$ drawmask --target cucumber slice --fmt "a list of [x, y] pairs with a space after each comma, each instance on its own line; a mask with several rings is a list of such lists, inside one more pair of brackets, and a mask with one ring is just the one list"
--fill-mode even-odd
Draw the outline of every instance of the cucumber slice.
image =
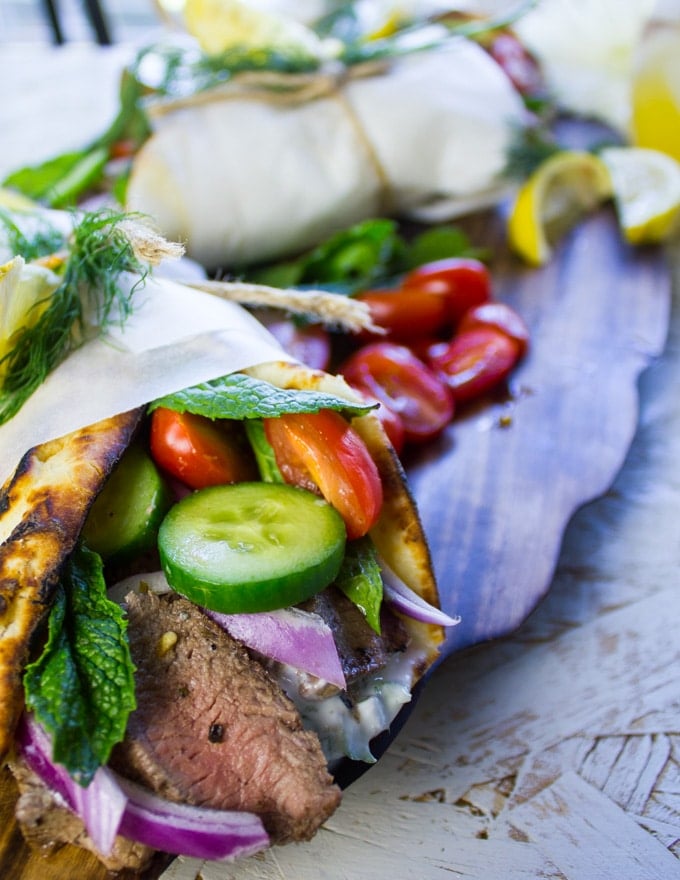
[[311, 492], [285, 484], [250, 482], [206, 488], [184, 498], [169, 511], [160, 528], [158, 543], [162, 568], [171, 587], [197, 604], [221, 613], [247, 613], [271, 610], [295, 604], [322, 590], [336, 578], [344, 555], [346, 532], [343, 520], [334, 508]]
[[82, 537], [88, 547], [99, 554], [106, 563], [115, 564], [126, 562], [154, 547], [160, 525], [171, 504], [172, 498], [169, 488], [150, 457], [141, 445], [135, 444], [126, 451], [91, 508], [83, 528]]

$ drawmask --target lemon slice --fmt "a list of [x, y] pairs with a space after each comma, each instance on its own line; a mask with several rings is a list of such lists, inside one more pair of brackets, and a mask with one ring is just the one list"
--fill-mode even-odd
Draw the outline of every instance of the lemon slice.
[[514, 251], [528, 263], [537, 266], [545, 264], [551, 256], [553, 244], [584, 215], [594, 209], [612, 195], [611, 179], [606, 165], [596, 156], [588, 152], [565, 150], [555, 154], [544, 161], [519, 189], [510, 213], [507, 230], [509, 242]]
[[662, 242], [672, 234], [680, 217], [680, 163], [664, 153], [652, 149], [637, 147], [611, 147], [601, 151], [601, 157], [612, 178], [614, 200], [620, 225], [626, 240], [633, 245]]
[[322, 42], [313, 31], [297, 21], [280, 15], [259, 10], [244, 2], [237, 0], [186, 0], [183, 11], [184, 24], [189, 33], [196, 38], [206, 54], [219, 54], [234, 46], [261, 49], [296, 49], [317, 57], [321, 54]]
[[37, 203], [27, 197], [16, 191], [5, 187], [0, 187], [0, 208], [4, 208], [11, 211], [34, 211], [40, 207]]

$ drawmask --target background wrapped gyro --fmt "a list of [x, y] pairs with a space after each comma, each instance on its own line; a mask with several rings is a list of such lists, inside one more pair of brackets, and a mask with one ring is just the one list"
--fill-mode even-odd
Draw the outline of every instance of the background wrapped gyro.
[[296, 79], [283, 76], [263, 86], [232, 83], [177, 102], [165, 101], [149, 107], [154, 132], [135, 157], [127, 191], [128, 207], [153, 215], [165, 235], [186, 243], [188, 253], [209, 268], [242, 266], [298, 252], [356, 221], [378, 214], [444, 219], [496, 201], [504, 190], [502, 174], [510, 141], [524, 119], [523, 103], [500, 68], [480, 47], [461, 38], [436, 50], [424, 51], [367, 69], [349, 69], [337, 75], [322, 73], [303, 78], [297, 96]]

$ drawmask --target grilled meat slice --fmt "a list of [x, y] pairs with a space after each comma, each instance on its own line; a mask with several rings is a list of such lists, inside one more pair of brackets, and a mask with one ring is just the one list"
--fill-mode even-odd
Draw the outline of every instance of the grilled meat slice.
[[50, 605], [62, 564], [74, 548], [90, 506], [111, 470], [126, 448], [141, 417], [141, 410], [137, 410], [119, 415], [32, 449], [24, 456], [11, 480], [3, 487], [0, 498], [0, 761], [4, 758], [12, 742], [14, 730], [23, 706], [21, 675], [29, 654], [31, 641]]
[[340, 791], [330, 776], [316, 734], [304, 730], [296, 708], [245, 649], [188, 601], [174, 594], [159, 596], [149, 593], [127, 596], [130, 646], [136, 670], [138, 708], [131, 715], [125, 740], [115, 749], [111, 763], [118, 771], [171, 800], [218, 808], [247, 811], [259, 814], [274, 843], [308, 840], [339, 805]]
[[402, 622], [384, 605], [381, 612], [381, 635], [377, 634], [368, 624], [364, 615], [337, 587], [331, 586], [300, 605], [301, 609], [318, 614], [332, 630], [348, 689], [365, 676], [376, 672], [384, 667], [392, 653], [405, 650], [409, 640], [408, 634]]
[[128, 869], [136, 874], [148, 866], [154, 855], [153, 849], [118, 836], [115, 840], [112, 852], [107, 856], [102, 855], [96, 848], [79, 817], [69, 810], [27, 766], [20, 758], [11, 762], [11, 769], [17, 783], [20, 793], [16, 808], [16, 817], [23, 835], [30, 846], [45, 853], [52, 852], [67, 843], [92, 851], [112, 873]]

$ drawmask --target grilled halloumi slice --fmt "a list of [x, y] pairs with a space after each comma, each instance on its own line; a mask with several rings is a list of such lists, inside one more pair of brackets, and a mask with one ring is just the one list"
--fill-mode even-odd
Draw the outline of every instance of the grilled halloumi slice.
[[32, 640], [50, 606], [62, 565], [75, 546], [90, 507], [112, 469], [128, 445], [141, 417], [141, 410], [134, 410], [105, 420], [29, 450], [23, 457], [14, 474], [0, 492], [0, 762], [11, 747], [15, 727], [23, 707], [22, 672], [28, 658]]

